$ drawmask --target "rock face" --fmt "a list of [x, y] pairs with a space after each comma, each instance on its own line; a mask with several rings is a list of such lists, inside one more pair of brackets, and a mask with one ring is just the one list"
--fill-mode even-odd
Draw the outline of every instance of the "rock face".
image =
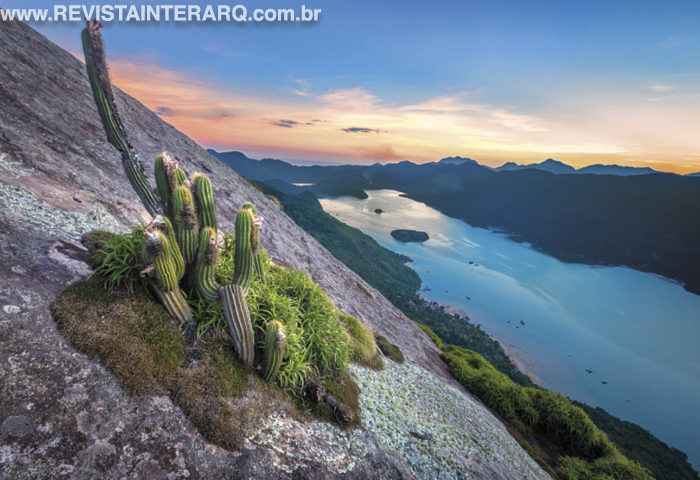
[[[124, 176], [118, 153], [106, 142], [82, 63], [19, 21], [0, 23], [0, 222], [0, 479], [47, 478], [135, 478], [154, 479], [209, 478], [410, 478], [427, 476], [412, 465], [412, 456], [393, 447], [381, 430], [370, 426], [346, 435], [330, 425], [313, 422], [304, 424], [282, 416], [272, 417], [248, 441], [242, 452], [230, 452], [207, 443], [176, 406], [164, 397], [132, 398], [123, 392], [112, 375], [103, 366], [74, 349], [59, 333], [50, 315], [49, 305], [67, 285], [90, 274], [79, 236], [95, 227], [121, 231], [146, 214]], [[134, 144], [152, 178], [151, 159], [165, 149], [175, 155], [187, 172], [204, 171], [212, 178], [220, 225], [230, 230], [238, 208], [246, 200], [253, 201], [266, 221], [262, 232], [264, 246], [278, 264], [301, 268], [323, 287], [341, 310], [356, 316], [400, 347], [413, 367], [451, 391], [460, 392], [471, 407], [463, 436], [477, 440], [462, 454], [467, 468], [460, 474], [466, 478], [547, 478], [507, 433], [502, 424], [452, 379], [429, 338], [370, 286], [333, 257], [265, 197], [194, 142], [132, 98], [116, 90], [117, 101]], [[484, 428], [500, 434], [483, 437]], [[500, 444], [478, 446], [495, 438]], [[363, 369], [354, 369], [362, 384]], [[374, 294], [369, 297], [356, 282]], [[428, 475], [439, 476], [439, 466]]]

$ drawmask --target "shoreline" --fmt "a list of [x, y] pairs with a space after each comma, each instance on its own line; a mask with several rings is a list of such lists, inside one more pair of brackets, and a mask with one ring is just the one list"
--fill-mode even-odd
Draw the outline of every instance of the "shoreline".
[[[486, 331], [488, 338], [498, 343], [503, 349], [508, 357], [509, 357], [516, 363], [516, 367], [524, 374], [530, 378], [535, 384], [541, 387], [543, 386], [541, 380], [533, 371], [535, 364], [522, 352], [518, 350], [516, 345], [505, 343]], [[445, 311], [449, 313], [461, 315], [467, 318], [471, 324], [471, 320], [466, 311], [461, 308], [456, 308], [450, 305], [443, 305], [435, 302], [444, 307]], [[419, 290], [418, 296], [426, 302], [432, 302], [432, 301], [423, 296]]]

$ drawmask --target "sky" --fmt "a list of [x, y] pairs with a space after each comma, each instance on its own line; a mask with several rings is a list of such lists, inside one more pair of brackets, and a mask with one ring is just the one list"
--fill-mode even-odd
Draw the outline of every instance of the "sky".
[[[239, 150], [254, 158], [272, 157], [298, 162], [328, 163], [427, 162], [454, 155], [474, 158], [485, 165], [497, 166], [509, 161], [528, 163], [554, 158], [577, 167], [598, 163], [644, 166], [683, 174], [700, 170], [700, 1], [500, 1], [363, 1], [293, 0], [261, 2], [240, 2], [248, 8], [321, 8], [319, 21], [307, 24], [201, 23], [108, 23], [103, 31], [113, 83], [160, 114], [162, 118], [207, 147], [222, 151]], [[80, 24], [33, 23], [33, 27], [82, 59], [79, 37]], [[2, 0], [3, 8], [51, 7], [55, 1]]]

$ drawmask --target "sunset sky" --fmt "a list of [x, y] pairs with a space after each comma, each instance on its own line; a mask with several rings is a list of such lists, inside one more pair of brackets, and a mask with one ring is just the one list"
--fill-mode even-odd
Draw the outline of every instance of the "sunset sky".
[[[293, 161], [348, 163], [393, 162], [406, 159], [421, 163], [455, 155], [468, 156], [493, 167], [510, 160], [520, 163], [538, 162], [551, 157], [578, 167], [595, 163], [616, 163], [686, 173], [700, 170], [700, 1], [442, 1], [337, 1], [289, 0], [264, 2], [240, 2], [249, 7], [322, 8], [320, 21], [312, 24], [108, 24], [103, 30], [113, 82], [160, 114], [166, 120], [208, 148], [242, 151], [253, 158], [272, 157]], [[80, 57], [79, 24], [32, 24], [47, 37]], [[51, 6], [54, 2], [3, 0], [3, 8]]]

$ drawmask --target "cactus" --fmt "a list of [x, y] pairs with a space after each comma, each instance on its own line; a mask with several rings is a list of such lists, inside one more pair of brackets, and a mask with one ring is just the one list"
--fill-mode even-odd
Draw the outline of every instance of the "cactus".
[[201, 228], [208, 227], [218, 230], [217, 218], [215, 210], [211, 183], [208, 177], [202, 174], [194, 174], [192, 183], [198, 215], [199, 223]]
[[242, 362], [247, 366], [252, 366], [254, 358], [254, 347], [252, 323], [250, 317], [250, 313], [245, 298], [245, 293], [242, 286], [235, 284], [220, 287], [219, 292], [223, 307], [225, 317], [232, 335], [235, 351]]
[[235, 231], [235, 240], [236, 238], [234, 257], [234, 276], [233, 281], [236, 285], [240, 285], [246, 295], [248, 291], [252, 280], [254, 258], [251, 243], [253, 228], [253, 218], [250, 210], [242, 208], [239, 212], [236, 218]]
[[216, 231], [210, 227], [204, 227], [201, 232], [197, 258], [195, 268], [195, 284], [198, 292], [202, 298], [213, 302], [219, 300], [219, 286], [215, 279], [215, 273], [217, 261], [217, 252]]
[[241, 209], [250, 211], [253, 218], [253, 230], [251, 233], [251, 247], [254, 258], [254, 271], [256, 276], [262, 279], [265, 277], [265, 270], [263, 254], [262, 255], [263, 250], [259, 238], [259, 233], [262, 223], [262, 217], [258, 217], [256, 208], [251, 202], [245, 202]]
[[178, 243], [184, 260], [187, 265], [194, 261], [196, 253], [198, 238], [197, 220], [190, 190], [186, 186], [182, 185], [177, 187], [174, 191], [173, 196], [173, 216]]
[[149, 277], [154, 290], [168, 312], [182, 324], [192, 319], [192, 313], [179, 288], [171, 253], [169, 242], [162, 232], [152, 232], [145, 230], [146, 239], [144, 247], [145, 257], [153, 262], [153, 268], [149, 269]]
[[168, 245], [176, 276], [178, 280], [182, 279], [185, 273], [185, 267], [183, 258], [178, 245], [175, 232], [171, 222], [168, 218], [158, 214], [151, 223], [152, 226], [156, 228], [164, 234], [168, 241]]
[[132, 186], [140, 198], [147, 211], [154, 216], [162, 211], [161, 203], [150, 185], [138, 156], [130, 142], [118, 112], [107, 69], [102, 39], [98, 29], [89, 25], [83, 31], [81, 37], [89, 79], [95, 102], [108, 140], [121, 154], [123, 167]]
[[266, 381], [272, 381], [276, 379], [283, 359], [286, 337], [282, 324], [276, 320], [272, 320], [267, 324], [265, 340], [264, 361], [264, 368], [263, 379]]
[[172, 160], [167, 153], [164, 152], [156, 158], [154, 165], [154, 171], [156, 182], [156, 189], [162, 205], [163, 211], [167, 216], [172, 216], [171, 205], [171, 195], [168, 176], [168, 170]]

